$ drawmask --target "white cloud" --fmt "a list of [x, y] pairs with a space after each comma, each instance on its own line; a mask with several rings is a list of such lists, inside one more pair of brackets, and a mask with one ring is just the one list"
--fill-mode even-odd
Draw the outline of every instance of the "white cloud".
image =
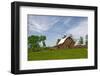
[[66, 32], [68, 34], [72, 34], [74, 36], [72, 37], [79, 38], [81, 35], [83, 37], [88, 34], [88, 21], [86, 20], [82, 21], [76, 26], [78, 27], [73, 28]]
[[72, 17], [67, 18], [64, 22], [64, 24], [68, 24], [72, 19]]
[[34, 19], [30, 17], [29, 20], [29, 31], [32, 31], [41, 32], [45, 31], [49, 29], [56, 23], [61, 19], [55, 18], [50, 18], [52, 19], [44, 18], [34, 18]]

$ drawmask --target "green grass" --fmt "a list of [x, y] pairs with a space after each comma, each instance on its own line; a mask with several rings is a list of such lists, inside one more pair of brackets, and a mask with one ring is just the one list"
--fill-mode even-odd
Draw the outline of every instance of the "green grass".
[[28, 59], [29, 61], [34, 60], [50, 60], [63, 59], [76, 59], [87, 58], [88, 57], [87, 48], [80, 48], [66, 49], [51, 49], [47, 48], [42, 50], [45, 50], [43, 51], [33, 52], [33, 51], [29, 49], [28, 52]]

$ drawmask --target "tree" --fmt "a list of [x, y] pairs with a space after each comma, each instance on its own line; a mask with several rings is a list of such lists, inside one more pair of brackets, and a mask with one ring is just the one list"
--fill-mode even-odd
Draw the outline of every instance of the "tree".
[[85, 40], [86, 47], [88, 44], [88, 35], [86, 35], [85, 38], [86, 42]]
[[31, 45], [31, 48], [40, 47], [39, 43], [40, 41], [39, 36], [31, 35], [33, 36], [29, 36], [28, 39], [28, 44]]
[[28, 45], [30, 45], [32, 49], [33, 48], [39, 48], [40, 46], [40, 44], [38, 43], [42, 42], [44, 48], [45, 46], [46, 48], [45, 39], [46, 41], [46, 36], [40, 35], [42, 36], [31, 35], [33, 36], [29, 36], [28, 39]]
[[40, 41], [42, 41], [43, 47], [46, 47], [45, 40], [46, 40], [46, 36], [41, 35], [40, 37]]
[[57, 41], [56, 45], [58, 45], [58, 44], [61, 39], [57, 39]]
[[83, 44], [83, 37], [80, 37], [79, 43], [82, 44]]

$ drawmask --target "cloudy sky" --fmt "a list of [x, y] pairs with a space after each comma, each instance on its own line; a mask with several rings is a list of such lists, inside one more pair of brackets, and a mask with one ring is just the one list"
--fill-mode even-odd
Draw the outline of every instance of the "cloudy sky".
[[28, 15], [28, 36], [35, 35], [45, 35], [47, 37], [46, 41], [46, 45], [49, 46], [53, 46], [55, 45], [58, 38], [60, 39], [61, 38], [65, 35], [67, 35], [72, 34], [74, 38], [78, 39], [81, 35], [82, 36], [84, 37], [88, 32], [88, 17], [84, 17], [72, 16], [51, 16], [35, 15]]

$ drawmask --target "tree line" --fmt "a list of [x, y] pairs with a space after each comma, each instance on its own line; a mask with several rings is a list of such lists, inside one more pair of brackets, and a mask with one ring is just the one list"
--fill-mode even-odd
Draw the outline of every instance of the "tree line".
[[[79, 43], [82, 44], [83, 44], [84, 40], [83, 41], [84, 38], [81, 36], [79, 40]], [[85, 36], [85, 44], [88, 45], [88, 35]]]
[[29, 36], [28, 39], [28, 44], [29, 48], [37, 48], [41, 47], [39, 43], [42, 43], [43, 47], [46, 47], [45, 40], [46, 40], [46, 36], [40, 35], [42, 36], [33, 35], [31, 36]]

